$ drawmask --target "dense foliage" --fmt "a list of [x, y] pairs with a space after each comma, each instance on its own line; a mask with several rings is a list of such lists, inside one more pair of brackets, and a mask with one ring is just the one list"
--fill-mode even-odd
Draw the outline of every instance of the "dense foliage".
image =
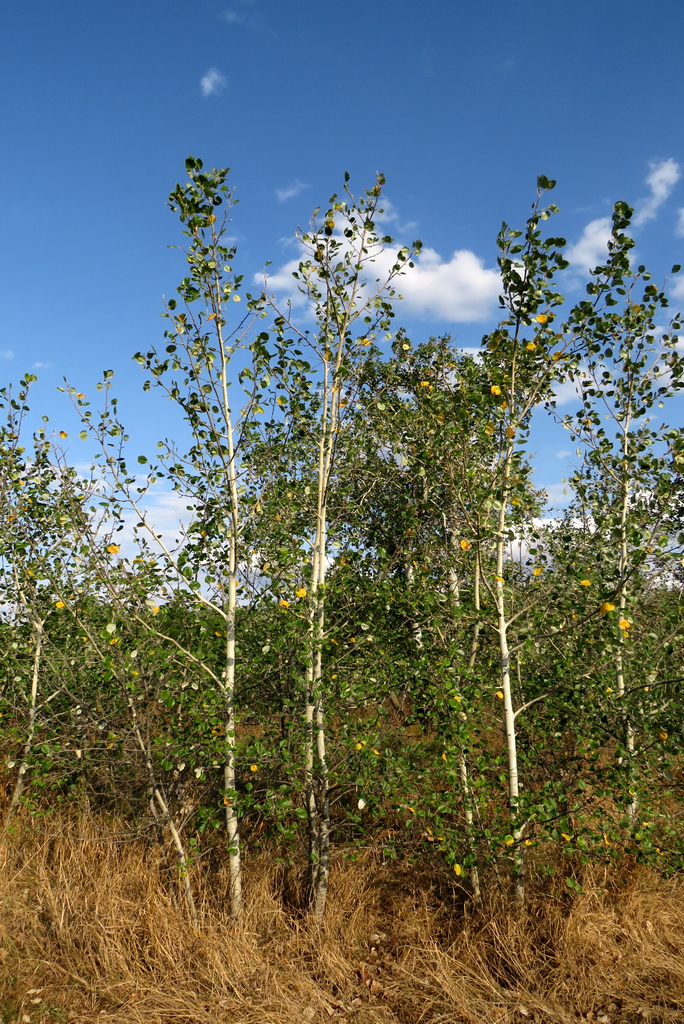
[[[223, 170], [207, 172], [189, 157], [186, 182], [170, 195], [187, 239], [188, 274], [168, 308], [164, 348], [136, 354], [151, 388], [160, 387], [177, 406], [191, 440], [186, 450], [162, 439], [155, 455], [130, 456], [109, 370], [100, 385], [102, 408], [68, 386], [83, 432], [99, 446], [90, 475], [77, 474], [47, 426], [27, 438], [23, 427], [32, 377], [2, 392], [0, 487], [2, 587], [0, 730], [12, 816], [21, 801], [44, 813], [67, 800], [83, 800], [152, 826], [173, 843], [190, 915], [196, 913], [186, 865], [222, 836], [231, 857], [230, 912], [240, 914], [243, 852], [268, 847], [286, 861], [307, 854], [307, 898], [318, 918], [324, 914], [331, 849], [377, 845], [390, 857], [429, 858], [477, 898], [494, 877], [523, 901], [526, 872], [560, 861], [550, 847], [561, 848], [571, 888], [577, 863], [629, 857], [675, 871], [683, 865], [681, 742], [683, 732], [680, 509], [684, 434], [668, 425], [667, 403], [684, 384], [676, 321], [665, 323], [666, 296], [630, 258], [629, 208], [617, 203], [606, 262], [594, 271], [582, 299], [570, 308], [557, 284], [567, 269], [563, 239], [542, 234], [556, 207], [541, 204], [553, 182], [540, 178], [537, 201], [522, 232], [503, 227], [499, 239], [502, 319], [484, 337], [478, 358], [463, 353], [448, 337], [415, 342], [393, 326], [392, 298], [420, 245], [398, 250], [378, 230], [383, 179], [357, 199], [345, 188], [302, 236], [298, 279], [310, 311], [298, 321], [266, 294], [246, 295], [224, 235], [232, 199]], [[574, 412], [561, 420], [578, 451], [569, 508], [545, 519], [546, 496], [534, 487], [528, 444], [532, 416], [556, 416], [554, 394], [567, 381], [578, 389]], [[149, 495], [164, 486], [186, 499], [187, 521], [173, 541], [156, 534]]]

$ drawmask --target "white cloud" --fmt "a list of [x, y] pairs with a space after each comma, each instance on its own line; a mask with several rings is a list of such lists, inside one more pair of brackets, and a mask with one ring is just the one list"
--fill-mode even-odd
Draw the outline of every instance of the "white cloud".
[[675, 233], [679, 236], [684, 237], [684, 207], [681, 207], [678, 211], [678, 217], [677, 224], [675, 229]]
[[594, 220], [587, 224], [578, 242], [568, 248], [566, 254], [567, 258], [571, 264], [579, 269], [587, 271], [591, 270], [599, 264], [604, 262], [607, 256], [607, 245], [611, 236], [612, 222], [611, 217], [602, 217]]
[[[679, 164], [670, 158], [665, 160], [649, 163], [650, 171], [645, 180], [650, 189], [650, 195], [637, 203], [633, 224], [635, 228], [655, 218], [659, 208], [668, 198], [681, 175]], [[568, 259], [578, 270], [589, 271], [605, 261], [607, 254], [607, 245], [611, 235], [612, 221], [611, 217], [602, 217], [594, 220], [587, 224], [580, 238], [575, 244], [568, 247], [566, 254]], [[684, 207], [679, 212], [678, 233], [684, 235]]]
[[572, 381], [568, 378], [561, 383], [554, 386], [553, 391], [553, 396], [557, 406], [565, 405], [572, 402], [581, 400], [582, 391], [581, 387], [580, 374]]
[[200, 81], [200, 85], [202, 93], [205, 97], [218, 94], [223, 91], [227, 83], [224, 75], [216, 67], [210, 67]]
[[15, 353], [11, 350], [0, 350], [0, 359], [4, 359], [9, 360], [15, 358]]
[[677, 299], [684, 299], [684, 275], [679, 275], [675, 278], [670, 290], [671, 296]]
[[634, 226], [638, 227], [655, 218], [658, 209], [668, 198], [681, 175], [679, 164], [673, 158], [649, 163], [650, 172], [645, 180], [651, 191], [651, 196], [638, 202], [633, 222]]
[[561, 449], [555, 453], [556, 458], [560, 459], [564, 459], [570, 457], [573, 453], [569, 450], [565, 449]]
[[408, 270], [400, 280], [398, 285], [408, 308], [413, 312], [434, 318], [460, 322], [473, 322], [485, 319], [497, 305], [502, 286], [498, 270], [485, 268], [483, 260], [469, 250], [456, 250], [447, 262], [433, 249], [426, 247], [415, 261], [414, 268]]
[[297, 178], [295, 181], [285, 188], [273, 190], [280, 203], [296, 196], [306, 189], [310, 187], [308, 183], [304, 183]]
[[[403, 307], [412, 313], [432, 319], [454, 322], [475, 322], [483, 320], [496, 308], [501, 290], [501, 280], [497, 270], [485, 268], [483, 260], [469, 250], [456, 250], [449, 260], [445, 260], [433, 249], [425, 247], [414, 261], [414, 267], [409, 269], [395, 281], [395, 286], [404, 299]], [[304, 305], [307, 299], [300, 293], [292, 274], [298, 269], [299, 259], [291, 259], [268, 277], [267, 288], [282, 300], [289, 300], [295, 307]], [[373, 263], [373, 277], [384, 280], [396, 260], [397, 250], [388, 248], [379, 251]], [[261, 286], [262, 281], [255, 277], [255, 282]]]

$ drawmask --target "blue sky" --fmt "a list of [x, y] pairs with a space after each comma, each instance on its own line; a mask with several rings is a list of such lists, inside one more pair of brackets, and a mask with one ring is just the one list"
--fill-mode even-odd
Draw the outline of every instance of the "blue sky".
[[[408, 299], [397, 315], [415, 340], [449, 331], [469, 347], [496, 322], [495, 237], [503, 219], [520, 225], [528, 214], [538, 173], [558, 179], [554, 200], [562, 208], [554, 230], [568, 237], [577, 265], [599, 254], [605, 218], [618, 198], [638, 206], [637, 251], [659, 279], [684, 256], [684, 102], [681, 50], [684, 8], [670, 0], [599, 0], [565, 3], [435, 0], [349, 0], [344, 6], [310, 0], [117, 0], [38, 2], [7, 5], [1, 17], [4, 56], [0, 73], [2, 102], [4, 263], [0, 333], [0, 375], [9, 382], [28, 370], [39, 374], [33, 407], [48, 414], [53, 428], [73, 429], [69, 408], [56, 390], [63, 375], [87, 394], [104, 368], [113, 368], [123, 414], [139, 450], [152, 450], [158, 437], [174, 433], [173, 410], [141, 393], [143, 375], [130, 356], [162, 339], [162, 294], [172, 295], [182, 266], [169, 246], [180, 241], [179, 227], [164, 203], [190, 152], [209, 165], [230, 167], [240, 203], [233, 218], [241, 271], [250, 279], [270, 259], [280, 282], [284, 265], [293, 258], [292, 233], [341, 183], [347, 169], [357, 190], [371, 185], [378, 170], [385, 173], [395, 232], [403, 243], [419, 236], [429, 251], [422, 259], [422, 275], [401, 287]], [[565, 438], [547, 430], [535, 439], [540, 484], [556, 485], [567, 468], [557, 456]]]

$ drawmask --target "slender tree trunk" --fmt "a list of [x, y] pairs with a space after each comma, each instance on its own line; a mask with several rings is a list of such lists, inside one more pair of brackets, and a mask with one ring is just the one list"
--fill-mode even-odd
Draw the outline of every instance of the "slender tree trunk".
[[503, 571], [504, 567], [506, 512], [512, 450], [509, 446], [505, 456], [503, 483], [496, 541], [496, 590], [497, 628], [499, 651], [500, 682], [504, 707], [504, 723], [507, 751], [509, 812], [513, 845], [513, 877], [515, 901], [522, 906], [525, 897], [524, 882], [524, 862], [519, 805], [520, 794], [515, 717], [512, 694], [510, 668], [510, 658]]
[[5, 829], [9, 826], [24, 793], [29, 771], [29, 760], [31, 753], [36, 729], [38, 688], [44, 633], [44, 620], [34, 619], [33, 624], [34, 647], [28, 720], [26, 738], [22, 749], [20, 766], [5, 822]]
[[[423, 635], [421, 627], [415, 620], [411, 619], [410, 624], [411, 631], [416, 649], [423, 649]], [[410, 591], [412, 590], [415, 580], [414, 564], [410, 557], [406, 559], [404, 571], [405, 573], [405, 578]]]
[[321, 687], [322, 681], [322, 647], [325, 624], [325, 611], [324, 594], [326, 571], [327, 528], [326, 517], [326, 506], [323, 502], [319, 516], [318, 545], [319, 553], [317, 562], [318, 578], [316, 595], [313, 664], [314, 727], [318, 778], [316, 788], [317, 818], [317, 859], [314, 898], [314, 916], [319, 922], [324, 918], [329, 883], [330, 863], [329, 771], [326, 750], [325, 717], [324, 699]]
[[[238, 568], [239, 518], [238, 475], [228, 389], [228, 356], [220, 322], [217, 327], [221, 361], [221, 382], [227, 453], [227, 463], [226, 467], [230, 499], [230, 546], [227, 608], [225, 613], [226, 629], [226, 646], [224, 679], [224, 729], [225, 749], [224, 786], [226, 803], [226, 826], [228, 845], [229, 873], [229, 903], [231, 918], [236, 919], [240, 917], [243, 903], [242, 888], [242, 872], [236, 780], [236, 723], [235, 700], [236, 643], [237, 578]], [[217, 294], [217, 308], [220, 308], [220, 295]]]
[[176, 892], [175, 881], [172, 870], [166, 855], [163, 827], [160, 820], [155, 797], [151, 793], [149, 801], [150, 811], [154, 820], [157, 839], [163, 861], [163, 869], [168, 881], [168, 888], [171, 901], [174, 909], [178, 910], [179, 906]]
[[193, 926], [199, 927], [199, 920], [190, 879], [188, 862], [180, 834], [174, 821], [163, 793], [156, 779], [154, 769], [148, 748], [143, 738], [138, 719], [137, 711], [129, 694], [128, 700], [132, 723], [137, 742], [142, 754], [148, 776], [151, 797], [156, 803], [160, 813], [162, 822], [169, 829], [176, 852], [180, 875], [185, 893], [188, 910]]
[[473, 599], [474, 608], [476, 615], [468, 667], [473, 669], [479, 647], [479, 639], [481, 626], [479, 617], [481, 609], [481, 592], [480, 588], [481, 580], [481, 554], [479, 542], [475, 552]]
[[[619, 638], [615, 661], [616, 691], [619, 698], [624, 698], [626, 690], [624, 668], [624, 639], [619, 624], [624, 618], [627, 607], [627, 592], [626, 578], [628, 563], [627, 522], [630, 494], [630, 485], [628, 480], [624, 480], [621, 506], [619, 570], [620, 588], [618, 608], [619, 613], [618, 620]], [[627, 755], [628, 789], [631, 799], [628, 805], [628, 814], [631, 821], [636, 820], [639, 805], [634, 782], [635, 730], [629, 714], [625, 713], [623, 717], [624, 742]], [[627, 427], [625, 433], [625, 449], [622, 454], [626, 457]]]
[[[462, 748], [459, 752], [459, 770], [463, 794], [464, 806], [464, 813], [466, 825], [466, 842], [472, 858], [476, 857], [476, 848], [473, 835], [474, 825], [473, 803], [466, 754]], [[469, 875], [473, 898], [476, 903], [481, 903], [481, 891], [478, 867], [476, 861], [469, 867]]]
[[238, 919], [242, 910], [242, 878], [239, 822], [236, 806], [236, 767], [235, 762], [236, 742], [235, 689], [235, 624], [236, 602], [236, 573], [237, 554], [235, 541], [231, 539], [231, 549], [228, 606], [226, 620], [226, 663], [223, 677], [225, 685], [224, 692], [224, 735], [225, 745], [224, 788], [226, 796], [225, 816], [228, 845], [229, 873], [229, 901], [231, 918]]
[[327, 491], [331, 460], [331, 424], [329, 420], [329, 368], [326, 363], [324, 381], [324, 399], [318, 457], [317, 504], [312, 573], [311, 604], [309, 623], [309, 646], [306, 675], [305, 738], [305, 796], [308, 820], [308, 862], [306, 899], [317, 921], [323, 920], [327, 901], [330, 864], [329, 783], [325, 736], [325, 711], [322, 689], [322, 648], [325, 626], [325, 591], [327, 544]]
[[[477, 852], [476, 845], [474, 841], [474, 818], [472, 792], [470, 784], [466, 753], [462, 748], [459, 752], [459, 770], [463, 793], [467, 843], [471, 856], [475, 859]], [[468, 667], [473, 668], [479, 644], [480, 584], [480, 550], [478, 545], [475, 554], [474, 579], [474, 588], [473, 595], [476, 618], [474, 628]], [[477, 903], [481, 902], [481, 890], [479, 872], [476, 861], [469, 868], [469, 875], [474, 901]]]

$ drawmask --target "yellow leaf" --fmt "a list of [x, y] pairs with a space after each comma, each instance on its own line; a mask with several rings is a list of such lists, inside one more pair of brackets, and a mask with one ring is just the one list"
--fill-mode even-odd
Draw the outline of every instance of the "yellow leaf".
[[465, 551], [465, 550], [469, 550], [472, 546], [472, 544], [469, 540], [461, 539], [460, 544], [461, 549]]
[[664, 731], [659, 733], [659, 736], [661, 740], [667, 740], [668, 736], [667, 732]]
[[499, 699], [503, 700], [504, 699], [504, 695], [503, 692], [499, 691], [496, 691], [496, 695]]
[[63, 430], [59, 432], [59, 437], [63, 439], [66, 438], [67, 438], [68, 435], [66, 431]]
[[454, 870], [457, 876], [460, 876], [462, 873], [462, 867], [460, 864], [456, 863], [454, 866]]
[[115, 554], [119, 552], [120, 546], [116, 544], [112, 543], [113, 544], [108, 545], [106, 549], [109, 554]]
[[427, 381], [421, 381], [420, 384], [421, 387], [430, 387], [430, 383]]
[[279, 602], [279, 608], [284, 611], [286, 611], [290, 606], [290, 602], [282, 598]]
[[380, 751], [374, 748], [373, 749], [373, 753], [379, 756], [380, 755]]
[[591, 586], [591, 581], [587, 579], [582, 579], [584, 580], [580, 580], [580, 585], [586, 587]]
[[570, 841], [571, 837], [571, 836], [565, 833], [561, 833], [562, 838], [567, 841]]
[[515, 430], [512, 426], [508, 426], [505, 431], [506, 437], [509, 439], [513, 439], [515, 435]]
[[445, 751], [442, 755], [442, 759], [443, 761], [447, 761], [447, 755]]
[[621, 618], [619, 622], [619, 627], [624, 631], [628, 631], [631, 627], [631, 623], [625, 618]]
[[306, 597], [307, 596], [307, 592], [306, 588], [303, 587], [299, 588], [295, 591], [297, 597], [302, 598]]
[[533, 572], [534, 577], [541, 575], [543, 572], [543, 567], [536, 567]]
[[65, 606], [65, 602], [64, 602], [60, 600], [55, 603], [55, 607], [58, 609], [63, 609]]
[[536, 322], [542, 324], [547, 322], [548, 318], [549, 317], [545, 314], [540, 314], [534, 318]]
[[531, 351], [532, 351], [536, 348], [536, 344], [533, 342], [529, 342], [526, 346], [526, 350]]
[[612, 611], [615, 609], [615, 605], [607, 601], [602, 603], [599, 610], [602, 615]]
[[354, 745], [357, 750], [361, 750], [362, 748], [362, 744], [358, 742]]
[[496, 395], [501, 395], [501, 390], [500, 386], [496, 385], [492, 385], [491, 388], [491, 394]]

